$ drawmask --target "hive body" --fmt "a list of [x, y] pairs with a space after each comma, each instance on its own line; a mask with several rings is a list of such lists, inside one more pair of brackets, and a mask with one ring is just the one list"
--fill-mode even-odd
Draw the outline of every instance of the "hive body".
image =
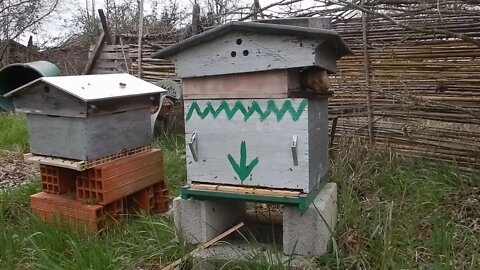
[[[249, 186], [299, 190], [308, 193], [328, 171], [327, 139], [328, 135], [327, 99], [285, 98], [283, 99], [239, 99], [217, 100], [185, 100], [186, 126], [186, 139], [188, 145], [194, 133], [196, 137], [196, 150], [187, 149], [187, 175], [189, 183], [207, 183]], [[246, 162], [242, 168], [242, 158]], [[291, 145], [296, 141], [296, 146]]]

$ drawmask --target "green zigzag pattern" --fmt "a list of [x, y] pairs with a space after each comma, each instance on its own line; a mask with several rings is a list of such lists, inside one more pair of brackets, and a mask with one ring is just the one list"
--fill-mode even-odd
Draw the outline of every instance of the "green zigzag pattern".
[[211, 102], [207, 102], [206, 107], [202, 110], [196, 101], [192, 102], [186, 116], [186, 120], [189, 121], [194, 113], [195, 113], [202, 119], [206, 118], [210, 113], [215, 120], [223, 111], [226, 115], [228, 120], [231, 120], [235, 115], [238, 112], [242, 113], [244, 117], [244, 121], [247, 121], [252, 115], [257, 114], [260, 116], [260, 120], [263, 121], [269, 117], [273, 113], [276, 117], [277, 121], [281, 121], [285, 114], [289, 113], [294, 121], [298, 121], [298, 120], [307, 106], [307, 100], [303, 99], [296, 110], [293, 106], [291, 100], [285, 100], [280, 108], [278, 108], [274, 100], [267, 100], [267, 108], [263, 111], [257, 101], [253, 101], [251, 105], [247, 109], [241, 101], [236, 101], [232, 109], [226, 101], [222, 101], [218, 108], [214, 108]]

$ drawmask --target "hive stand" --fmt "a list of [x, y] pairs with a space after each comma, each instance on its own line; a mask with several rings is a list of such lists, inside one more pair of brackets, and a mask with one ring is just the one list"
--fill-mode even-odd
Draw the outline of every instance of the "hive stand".
[[132, 151], [102, 159], [102, 161], [92, 161], [86, 164], [100, 164], [85, 170], [78, 170], [74, 162], [60, 163], [65, 167], [51, 166], [52, 160], [48, 158], [44, 165], [42, 158], [33, 160], [40, 163], [41, 187], [42, 191], [30, 197], [30, 204], [33, 212], [46, 222], [56, 221], [73, 223], [80, 227], [85, 226], [90, 232], [97, 232], [105, 229], [107, 223], [113, 221], [117, 223], [122, 221], [122, 217], [128, 213], [162, 213], [169, 210], [169, 193], [164, 181], [163, 168], [163, 154], [161, 150], [145, 147], [143, 152]]

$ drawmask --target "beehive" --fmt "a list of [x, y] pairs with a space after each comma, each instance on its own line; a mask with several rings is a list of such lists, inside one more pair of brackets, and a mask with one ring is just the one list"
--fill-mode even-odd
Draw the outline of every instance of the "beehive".
[[213, 184], [233, 186], [294, 190], [308, 193], [315, 189], [328, 173], [328, 95], [314, 93], [301, 88], [299, 81], [301, 68], [317, 67], [331, 73], [336, 72], [336, 60], [351, 51], [334, 31], [293, 25], [250, 22], [232, 22], [195, 36], [155, 53], [153, 57], [166, 58], [174, 62], [179, 75], [182, 79], [184, 96], [187, 172], [188, 184]]
[[153, 104], [158, 105], [161, 93], [166, 91], [161, 88], [127, 74], [106, 74], [104, 75], [66, 76], [56, 77], [43, 77], [10, 92], [4, 96], [13, 98], [15, 110], [26, 113], [29, 132], [30, 149], [33, 154], [79, 160], [92, 160], [150, 144], [152, 139], [150, 110]]

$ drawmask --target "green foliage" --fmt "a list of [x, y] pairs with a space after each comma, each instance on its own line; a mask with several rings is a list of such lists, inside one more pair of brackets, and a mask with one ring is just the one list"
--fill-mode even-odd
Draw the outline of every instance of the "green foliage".
[[169, 188], [171, 194], [179, 194], [180, 187], [185, 184], [186, 178], [185, 144], [185, 140], [183, 132], [175, 131], [167, 130], [169, 131], [161, 131], [157, 133], [153, 144], [164, 151], [164, 166], [166, 179], [166, 183]]
[[[315, 259], [314, 263], [322, 269], [480, 269], [480, 230], [478, 224], [480, 217], [480, 187], [478, 176], [464, 177], [455, 169], [442, 164], [431, 165], [420, 159], [402, 158], [389, 149], [371, 149], [358, 142], [350, 142], [341, 146], [338, 157], [332, 165], [331, 180], [339, 185], [338, 205], [339, 209], [338, 222], [335, 231], [335, 248], [331, 248], [328, 254]], [[193, 247], [177, 241], [171, 218], [163, 215], [132, 217], [126, 216], [122, 225], [108, 227], [105, 232], [95, 235], [83, 233], [77, 228], [63, 224], [44, 224], [28, 210], [28, 196], [38, 191], [38, 181], [7, 193], [0, 193], [0, 269], [148, 269], [166, 265], [188, 253]], [[185, 160], [185, 139], [181, 133], [172, 131], [156, 134], [155, 146], [163, 149], [166, 181], [174, 197], [186, 180]], [[282, 269], [282, 265], [268, 265], [272, 258], [279, 258], [280, 251], [271, 251], [270, 260], [261, 254], [253, 254], [248, 263], [228, 262], [219, 266], [223, 269]], [[25, 122], [22, 116], [7, 116], [17, 122]]]
[[23, 114], [0, 113], [0, 149], [4, 150], [19, 151], [24, 151], [28, 146], [28, 134], [27, 130], [26, 119]]
[[[430, 164], [420, 159], [402, 158], [389, 149], [373, 150], [362, 146], [359, 142], [343, 146], [333, 167], [331, 180], [339, 184], [339, 222], [335, 232], [338, 249], [318, 259], [318, 265], [323, 268], [366, 269], [480, 269], [480, 247], [478, 221], [480, 217], [480, 208], [478, 204], [472, 205], [465, 200], [473, 190], [478, 190], [478, 179], [462, 177], [456, 169], [442, 164]], [[470, 216], [461, 214], [466, 207], [471, 207]], [[480, 199], [480, 194], [476, 194], [476, 199]]]

